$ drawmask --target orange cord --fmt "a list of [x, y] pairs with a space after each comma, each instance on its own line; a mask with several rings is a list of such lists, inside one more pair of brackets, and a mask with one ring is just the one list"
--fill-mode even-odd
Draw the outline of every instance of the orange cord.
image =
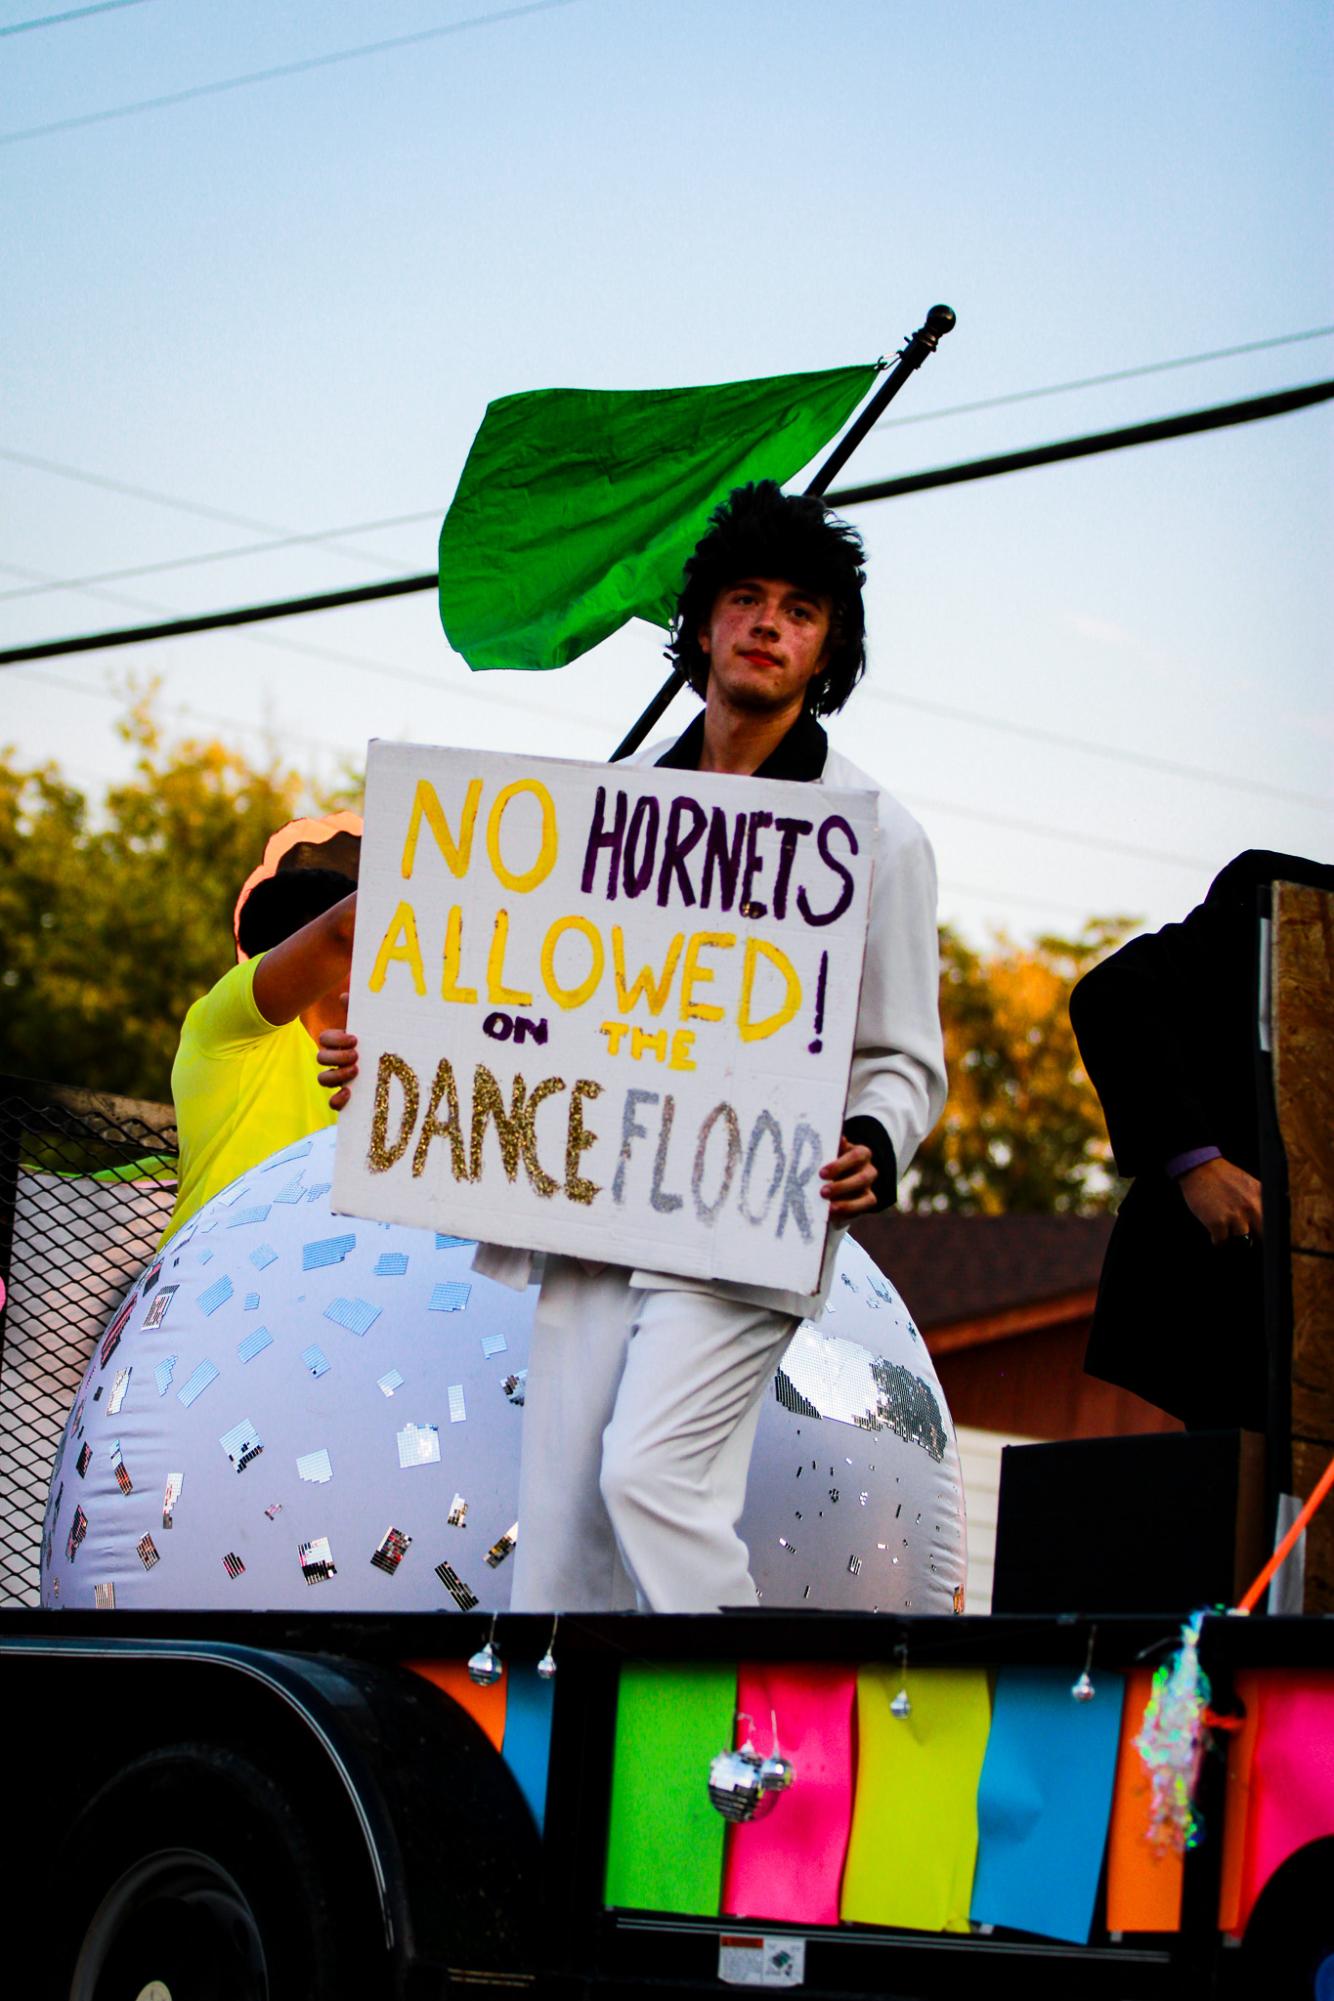
[[1302, 1532], [1311, 1520], [1334, 1485], [1334, 1459], [1331, 1459], [1315, 1488], [1275, 1551], [1235, 1608], [1240, 1615], [1252, 1612], [1276, 1573], [1291, 1552]]

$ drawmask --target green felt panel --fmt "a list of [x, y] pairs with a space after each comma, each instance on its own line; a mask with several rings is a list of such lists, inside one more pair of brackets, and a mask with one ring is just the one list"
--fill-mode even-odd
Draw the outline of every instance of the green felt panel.
[[608, 1906], [714, 1916], [720, 1908], [725, 1823], [708, 1799], [707, 1782], [711, 1758], [731, 1745], [736, 1697], [736, 1670], [709, 1666], [627, 1666], [620, 1677], [605, 1900]]

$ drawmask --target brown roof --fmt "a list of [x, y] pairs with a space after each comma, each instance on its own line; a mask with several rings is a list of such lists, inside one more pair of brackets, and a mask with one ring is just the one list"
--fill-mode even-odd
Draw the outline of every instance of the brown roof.
[[890, 1211], [855, 1226], [854, 1234], [896, 1287], [923, 1330], [984, 1317], [1095, 1288], [1113, 1221], [1112, 1216], [1022, 1215], [991, 1217], [950, 1214], [902, 1214]]

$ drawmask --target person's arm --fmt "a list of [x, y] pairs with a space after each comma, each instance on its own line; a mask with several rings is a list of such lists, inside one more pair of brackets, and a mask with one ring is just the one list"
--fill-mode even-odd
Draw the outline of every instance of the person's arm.
[[944, 1107], [947, 1089], [939, 1004], [939, 964], [934, 856], [924, 831], [896, 801], [882, 794], [865, 955], [841, 1154], [822, 1169], [834, 1220], [841, 1223], [894, 1205], [899, 1179]]
[[294, 1020], [325, 995], [346, 984], [350, 972], [356, 904], [356, 891], [262, 955], [256, 967], [253, 989], [255, 1003], [264, 1019], [276, 1027]]
[[1070, 996], [1070, 1016], [1081, 1058], [1101, 1102], [1118, 1171], [1129, 1178], [1151, 1169], [1170, 1172], [1174, 1160], [1218, 1145], [1217, 1116], [1200, 1063], [1201, 1009], [1209, 1005], [1227, 971], [1219, 956], [1220, 915], [1205, 904], [1180, 921], [1130, 941], [1082, 977]]

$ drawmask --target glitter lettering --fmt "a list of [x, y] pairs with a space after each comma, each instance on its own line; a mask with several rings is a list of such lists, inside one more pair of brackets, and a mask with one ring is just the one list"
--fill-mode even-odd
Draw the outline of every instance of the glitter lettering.
[[[458, 1095], [453, 1067], [449, 1060], [442, 1058], [437, 1067], [426, 1115], [413, 1159], [412, 1170], [414, 1178], [420, 1178], [426, 1167], [431, 1141], [436, 1137], [446, 1137], [449, 1142], [452, 1172], [456, 1181], [468, 1181], [470, 1177], [465, 1156]], [[436, 1117], [443, 1099], [447, 1102], [447, 1118], [442, 1121]]]
[[[388, 1051], [380, 1055], [375, 1085], [373, 1118], [367, 1154], [367, 1166], [372, 1172], [381, 1173], [393, 1167], [406, 1151], [416, 1120], [419, 1104], [419, 1084], [416, 1074], [402, 1058]], [[398, 1082], [404, 1097], [398, 1133], [392, 1145], [387, 1144], [389, 1121], [389, 1087], [391, 1078]]]

